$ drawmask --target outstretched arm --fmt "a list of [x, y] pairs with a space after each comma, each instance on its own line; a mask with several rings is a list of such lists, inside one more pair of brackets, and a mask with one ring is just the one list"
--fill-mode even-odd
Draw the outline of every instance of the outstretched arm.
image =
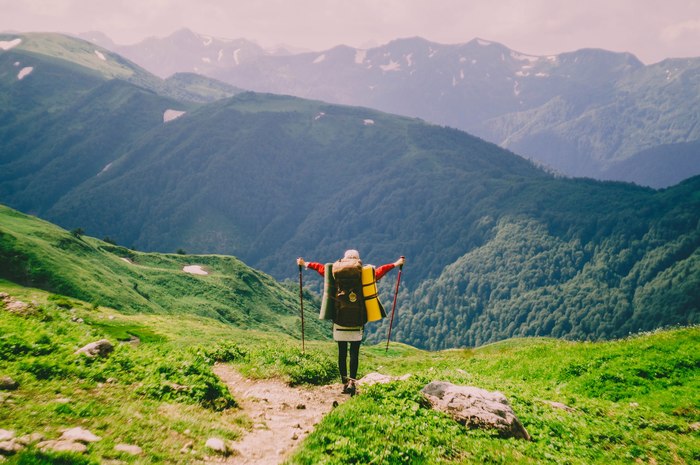
[[405, 262], [405, 257], [401, 257], [393, 263], [383, 265], [379, 267], [375, 270], [375, 279], [378, 280], [380, 279], [387, 273], [397, 266], [402, 266]]
[[322, 276], [326, 275], [325, 274], [325, 267], [323, 264], [316, 262], [307, 262], [303, 260], [300, 256], [297, 260], [297, 264], [301, 266], [305, 266], [306, 268], [310, 268], [314, 270], [320, 274]]

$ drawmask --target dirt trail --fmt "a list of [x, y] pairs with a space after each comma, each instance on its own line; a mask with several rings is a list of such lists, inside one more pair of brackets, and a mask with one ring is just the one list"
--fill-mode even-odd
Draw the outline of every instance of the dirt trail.
[[236, 453], [224, 460], [215, 462], [231, 465], [274, 465], [281, 464], [324, 416], [334, 408], [334, 402], [341, 403], [350, 397], [341, 394], [342, 384], [314, 387], [291, 387], [278, 380], [249, 380], [227, 365], [217, 364], [214, 368], [215, 373], [225, 382], [242, 409], [250, 417], [254, 424], [253, 429], [232, 445]]

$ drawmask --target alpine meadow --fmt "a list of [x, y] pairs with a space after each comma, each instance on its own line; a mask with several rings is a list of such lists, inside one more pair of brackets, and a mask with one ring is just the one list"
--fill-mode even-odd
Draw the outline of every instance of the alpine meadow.
[[[252, 383], [273, 379], [317, 396], [339, 381], [331, 326], [318, 318], [324, 281], [296, 264], [297, 256], [324, 263], [339, 259], [347, 248], [360, 250], [363, 262], [379, 265], [406, 256], [399, 289], [396, 272], [379, 282], [379, 295], [387, 310], [397, 301], [395, 316], [366, 326], [358, 377], [381, 372], [390, 382], [360, 386], [359, 394], [334, 403], [317, 422], [294, 430], [295, 445], [271, 462], [288, 464], [695, 463], [700, 455], [700, 175], [660, 189], [625, 182], [566, 177], [462, 130], [374, 109], [277, 94], [253, 92], [199, 74], [179, 73], [163, 79], [108, 49], [75, 37], [46, 33], [0, 34], [0, 446], [0, 464], [248, 463], [240, 441], [263, 428], [222, 368], [229, 367]], [[420, 389], [435, 380], [502, 392], [528, 435], [528, 441], [458, 422], [431, 407]], [[658, 165], [664, 145], [690, 165], [698, 163], [698, 142], [665, 141], [615, 165], [614, 169], [647, 177]], [[491, 120], [492, 131], [531, 125], [519, 145], [535, 151], [546, 107]], [[79, 450], [61, 450], [44, 445], [75, 426], [96, 434]], [[641, 93], [663, 100], [654, 80], [627, 82], [621, 65], [618, 79]], [[110, 341], [109, 355], [89, 357], [78, 350], [95, 341]], [[699, 69], [691, 61], [684, 74], [693, 86]], [[632, 58], [623, 57], [637, 76], [645, 73]], [[284, 411], [311, 409], [288, 400]], [[209, 439], [219, 437], [226, 447], [216, 451]], [[546, 157], [556, 157], [557, 146], [547, 146]]]

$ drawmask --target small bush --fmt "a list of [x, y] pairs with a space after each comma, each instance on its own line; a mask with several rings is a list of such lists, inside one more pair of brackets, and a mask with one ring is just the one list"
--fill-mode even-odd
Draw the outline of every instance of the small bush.
[[48, 359], [34, 359], [21, 364], [22, 369], [30, 373], [38, 380], [46, 380], [66, 378], [70, 373], [69, 367], [59, 362]]
[[25, 450], [10, 458], [5, 463], [8, 465], [98, 465], [98, 462], [78, 454], [63, 452], [59, 453], [43, 452], [32, 450]]
[[23, 339], [14, 334], [0, 335], [0, 359], [6, 360], [8, 361], [17, 359], [28, 354], [32, 351], [32, 345]]
[[69, 309], [73, 307], [74, 303], [68, 298], [61, 295], [53, 294], [48, 297], [48, 301], [53, 303], [57, 306], [64, 309]]
[[224, 342], [210, 349], [205, 350], [205, 356], [215, 362], [225, 363], [229, 362], [242, 361], [246, 359], [248, 355], [247, 350], [234, 343], [228, 342]]
[[334, 380], [337, 376], [337, 367], [335, 361], [322, 354], [314, 352], [309, 353], [289, 356], [284, 360], [290, 380], [290, 384], [294, 385], [303, 384], [321, 385], [326, 384]]

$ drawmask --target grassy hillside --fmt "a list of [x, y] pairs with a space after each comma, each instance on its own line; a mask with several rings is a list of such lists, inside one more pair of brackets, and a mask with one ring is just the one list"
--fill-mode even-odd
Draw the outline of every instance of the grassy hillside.
[[[347, 248], [359, 249], [367, 263], [382, 264], [407, 255], [403, 304], [397, 327], [400, 339], [423, 347], [438, 348], [478, 344], [518, 335], [550, 335], [580, 339], [620, 336], [660, 326], [697, 323], [700, 274], [697, 261], [700, 177], [660, 192], [628, 184], [554, 177], [517, 156], [460, 131], [369, 110], [281, 96], [247, 93], [205, 104], [191, 105], [161, 96], [153, 90], [118, 79], [104, 82], [72, 61], [46, 58], [31, 74], [19, 81], [13, 60], [30, 56], [16, 47], [0, 54], [7, 92], [0, 95], [11, 104], [0, 112], [0, 202], [51, 220], [70, 230], [82, 227], [89, 235], [108, 237], [126, 247], [170, 253], [182, 247], [190, 252], [231, 254], [279, 279], [295, 278], [294, 258], [301, 255], [316, 261], [332, 261]], [[174, 79], [190, 90], [203, 86], [216, 95], [219, 89], [183, 76]], [[164, 124], [162, 120], [165, 109], [187, 109], [186, 115]], [[53, 62], [58, 80], [42, 67]]]
[[[95, 306], [108, 306], [129, 314], [140, 313], [167, 315], [175, 322], [184, 315], [199, 315], [239, 327], [278, 331], [299, 336], [300, 328], [298, 291], [286, 288], [268, 276], [248, 267], [234, 257], [141, 253], [85, 236], [70, 233], [46, 222], [25, 215], [0, 205], [0, 278], [90, 302]], [[308, 337], [317, 338], [329, 331], [315, 317], [316, 306], [310, 300], [305, 307], [309, 314], [306, 330]], [[209, 274], [197, 275], [184, 272], [184, 266], [200, 266]]]
[[[515, 339], [475, 349], [428, 353], [395, 343], [386, 355], [383, 346], [368, 346], [362, 349], [360, 375], [375, 371], [395, 375], [412, 374], [408, 381], [367, 388], [326, 416], [287, 464], [397, 463], [426, 464], [536, 463], [564, 464], [667, 463], [690, 464], [700, 459], [698, 424], [700, 420], [700, 331], [698, 327], [650, 334], [608, 343], [576, 343], [546, 339]], [[8, 463], [102, 463], [108, 459], [131, 463], [205, 463], [204, 441], [213, 435], [235, 441], [254, 425], [211, 372], [211, 364], [221, 360], [252, 376], [281, 377], [291, 382], [329, 383], [334, 381], [334, 343], [317, 341], [308, 343], [306, 355], [300, 353], [298, 341], [281, 334], [237, 329], [209, 318], [182, 315], [176, 324], [166, 315], [127, 314], [0, 280], [0, 291], [31, 305], [20, 312], [0, 304], [0, 374], [19, 381], [19, 389], [0, 393], [0, 428], [15, 431], [17, 436], [38, 432], [48, 439], [58, 437], [62, 429], [80, 425], [103, 438], [89, 447], [86, 456], [41, 454], [31, 449], [9, 459]], [[417, 393], [430, 380], [444, 380], [504, 392], [533, 441], [503, 440], [488, 432], [465, 429], [444, 416], [426, 408]], [[106, 337], [117, 346], [108, 358], [89, 360], [73, 353], [81, 345]], [[113, 450], [117, 443], [138, 444], [145, 452], [136, 458]], [[560, 410], [549, 402], [564, 403], [571, 411]], [[179, 452], [187, 443], [192, 443], [192, 453]]]

